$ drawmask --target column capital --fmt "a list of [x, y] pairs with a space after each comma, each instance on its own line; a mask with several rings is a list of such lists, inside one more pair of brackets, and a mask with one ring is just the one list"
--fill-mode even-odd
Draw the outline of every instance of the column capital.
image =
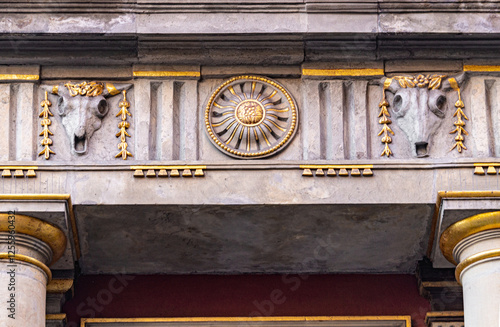
[[495, 229], [500, 229], [500, 211], [494, 211], [496, 212], [481, 213], [459, 221], [448, 227], [441, 235], [439, 244], [441, 251], [447, 260], [456, 265], [459, 264], [454, 255], [454, 249], [464, 239], [478, 233]]
[[67, 242], [66, 236], [62, 230], [56, 226], [52, 224], [30, 216], [15, 214], [12, 215], [8, 214], [0, 214], [0, 232], [9, 232], [14, 228], [16, 234], [23, 234], [31, 236], [47, 244], [53, 252], [52, 257], [51, 265], [62, 257], [66, 248]]

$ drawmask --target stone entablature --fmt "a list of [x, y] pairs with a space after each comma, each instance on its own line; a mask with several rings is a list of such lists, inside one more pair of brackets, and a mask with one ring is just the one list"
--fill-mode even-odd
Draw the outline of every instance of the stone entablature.
[[[38, 69], [21, 67], [14, 73], [12, 67], [4, 67], [0, 87], [3, 101], [0, 122], [4, 126], [0, 156], [3, 161], [46, 161], [79, 163], [98, 162], [116, 164], [120, 158], [133, 162], [165, 162], [208, 163], [216, 161], [237, 162], [221, 153], [243, 158], [260, 158], [271, 155], [266, 161], [326, 161], [328, 165], [340, 161], [364, 161], [377, 162], [384, 158], [396, 161], [420, 157], [429, 163], [470, 159], [485, 161], [500, 156], [500, 132], [496, 117], [500, 115], [497, 98], [500, 66], [464, 65], [463, 72], [451, 70], [440, 73], [388, 73], [379, 68], [365, 66], [358, 68], [287, 68], [254, 69], [229, 67], [227, 73], [221, 68], [218, 73], [199, 66], [180, 67], [135, 67], [130, 69], [130, 77], [124, 81], [116, 79], [110, 71], [103, 74], [93, 67], [85, 79], [77, 78], [82, 72], [78, 69], [56, 70], [42, 67], [42, 74], [26, 74]], [[262, 112], [255, 122], [244, 116], [240, 102], [248, 106], [251, 95], [257, 98]], [[258, 84], [251, 81], [252, 76], [278, 85], [281, 90]], [[260, 75], [232, 75], [231, 71], [259, 71]], [[232, 81], [236, 81], [219, 96], [213, 92]], [[99, 88], [87, 94], [77, 90], [91, 85]], [[212, 112], [216, 105], [221, 112]]]

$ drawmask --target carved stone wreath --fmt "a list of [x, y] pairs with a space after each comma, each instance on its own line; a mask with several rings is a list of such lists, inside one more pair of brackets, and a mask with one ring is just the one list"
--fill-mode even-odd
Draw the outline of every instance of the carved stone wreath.
[[207, 132], [212, 142], [222, 151], [231, 156], [241, 158], [259, 158], [269, 156], [283, 149], [290, 141], [296, 132], [298, 120], [298, 113], [296, 104], [291, 95], [279, 83], [263, 77], [255, 76], [237, 76], [225, 82], [217, 88], [208, 101], [205, 113], [205, 124]]

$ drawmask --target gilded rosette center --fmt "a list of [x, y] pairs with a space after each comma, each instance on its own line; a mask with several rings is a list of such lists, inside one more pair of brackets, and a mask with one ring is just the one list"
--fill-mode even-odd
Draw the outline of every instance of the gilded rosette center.
[[260, 124], [264, 120], [265, 116], [265, 111], [263, 105], [259, 102], [255, 100], [250, 99], [242, 101], [236, 108], [235, 114], [236, 119], [244, 126], [255, 126]]

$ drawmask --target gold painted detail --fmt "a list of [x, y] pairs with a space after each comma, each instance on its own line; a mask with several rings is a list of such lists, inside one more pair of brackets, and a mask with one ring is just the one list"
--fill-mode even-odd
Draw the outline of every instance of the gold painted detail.
[[50, 268], [45, 265], [45, 264], [38, 260], [25, 255], [8, 253], [0, 253], [0, 259], [4, 259], [13, 260], [24, 262], [31, 264], [41, 269], [46, 274], [47, 278], [47, 283], [49, 283], [52, 278], [52, 274]]
[[464, 65], [463, 68], [464, 71], [477, 72], [500, 72], [500, 66], [496, 65]]
[[65, 293], [70, 290], [73, 286], [74, 283], [73, 279], [54, 279], [50, 281], [50, 282], [47, 286], [47, 293]]
[[39, 75], [21, 74], [0, 74], [0, 80], [39, 80]]
[[195, 166], [130, 166], [131, 170], [134, 170], [134, 177], [143, 178], [143, 177], [154, 178], [181, 177], [204, 177], [205, 175], [204, 170], [206, 170], [206, 166], [202, 165], [197, 165]]
[[497, 169], [500, 167], [500, 163], [475, 163], [474, 166], [474, 174], [477, 175], [497, 175], [498, 173]]
[[265, 116], [265, 110], [261, 103], [257, 101], [253, 100], [245, 100], [239, 104], [236, 108], [235, 115], [236, 119], [244, 126], [255, 126], [261, 123]]
[[67, 315], [65, 313], [61, 313], [59, 314], [46, 314], [46, 320], [51, 320], [64, 321], [62, 320], [66, 321]]
[[302, 69], [302, 75], [305, 76], [384, 76], [384, 69], [361, 68], [359, 69]]
[[333, 177], [337, 176], [346, 177], [350, 176], [353, 177], [358, 177], [360, 176], [369, 177], [373, 176], [373, 165], [299, 165], [300, 169], [304, 169], [303, 170], [302, 176], [309, 177], [326, 177], [324, 176]]
[[64, 85], [68, 90], [70, 94], [70, 95], [74, 97], [78, 95], [90, 97], [94, 97], [102, 94], [104, 89], [104, 85], [103, 84], [98, 82], [93, 81], [91, 82], [83, 82], [79, 84], [70, 84], [69, 82]]
[[108, 92], [111, 96], [114, 96], [120, 93], [120, 91], [113, 85], [115, 84], [110, 83], [106, 83], [106, 88]]
[[134, 77], [199, 77], [201, 76], [200, 72], [196, 71], [134, 71], [133, 74]]
[[435, 90], [441, 87], [442, 78], [446, 78], [446, 75], [423, 75], [421, 74], [417, 76], [394, 76], [393, 79], [397, 80], [400, 86], [404, 88], [416, 88], [414, 87], [423, 88], [427, 88], [430, 90]]
[[298, 118], [298, 111], [295, 101], [282, 85], [272, 80], [262, 77], [245, 75], [229, 79], [217, 88], [208, 101], [205, 112], [205, 127], [211, 141], [223, 152], [231, 156], [241, 158], [256, 158], [269, 156], [283, 149], [290, 141], [297, 130]]
[[382, 136], [381, 142], [385, 144], [384, 149], [381, 156], [385, 156], [389, 157], [392, 155], [392, 151], [390, 149], [389, 144], [393, 141], [389, 134], [395, 135], [389, 126], [392, 122], [389, 117], [391, 116], [388, 110], [389, 104], [386, 98], [386, 94], [385, 92], [389, 87], [392, 82], [393, 78], [388, 78], [384, 81], [383, 90], [383, 96], [382, 100], [379, 104], [380, 110], [378, 117], [379, 117], [379, 124], [383, 125], [382, 130], [378, 134], [378, 136]]
[[36, 170], [39, 168], [36, 166], [0, 166], [0, 170], [2, 171], [1, 177], [24, 177], [31, 178], [36, 177]]
[[119, 153], [115, 155], [115, 158], [122, 157], [123, 160], [126, 160], [128, 156], [133, 157], [133, 156], [127, 149], [128, 145], [126, 141], [126, 137], [131, 137], [127, 130], [130, 126], [130, 124], [127, 120], [127, 116], [132, 116], [129, 110], [130, 104], [126, 98], [126, 90], [123, 91], [123, 100], [119, 104], [120, 110], [115, 117], [121, 116], [121, 121], [118, 125], [120, 131], [116, 135], [116, 137], [120, 137], [120, 142], [117, 147], [121, 150]]
[[[63, 255], [66, 248], [67, 240], [63, 231], [59, 228], [47, 222], [28, 216], [15, 214], [16, 233], [30, 235], [46, 243], [52, 250], [53, 254], [52, 263], [54, 263]], [[0, 214], [0, 232], [9, 232], [9, 223], [8, 214]]]
[[145, 323], [161, 323], [185, 323], [208, 322], [231, 322], [235, 323], [240, 322], [295, 322], [318, 321], [331, 321], [346, 322], [351, 321], [356, 322], [377, 321], [398, 322], [402, 322], [404, 327], [411, 327], [411, 316], [277, 316], [273, 317], [191, 317], [163, 318], [159, 317], [155, 318], [81, 318], [81, 327], [86, 327], [93, 323], [111, 324], [122, 323], [136, 323], [140, 322]]
[[480, 232], [500, 228], [500, 211], [491, 212], [475, 215], [457, 222], [448, 227], [441, 235], [439, 244], [441, 251], [447, 260], [456, 265], [457, 263], [453, 255], [453, 251], [456, 245], [462, 240], [470, 236]]
[[411, 327], [411, 316], [308, 316], [302, 317], [298, 316], [290, 317], [283, 317], [278, 316], [274, 317], [196, 317], [174, 318], [81, 318], [81, 327], [85, 327], [95, 323], [115, 325], [117, 323], [185, 323], [222, 322], [228, 322], [236, 324], [247, 322], [288, 322], [327, 321], [336, 322], [340, 325], [343, 325], [347, 322], [357, 322], [361, 323], [370, 321], [385, 322], [390, 322], [391, 326], [398, 321], [398, 326], [405, 327]]
[[52, 104], [48, 99], [48, 93], [49, 92], [45, 91], [45, 99], [40, 103], [43, 109], [39, 116], [42, 120], [41, 119], [41, 124], [43, 128], [39, 136], [43, 136], [43, 139], [41, 140], [41, 144], [45, 148], [37, 155], [39, 156], [43, 155], [46, 160], [50, 160], [50, 154], [54, 154], [56, 153], [49, 148], [53, 143], [49, 136], [54, 134], [49, 130], [49, 126], [51, 125], [51, 121], [49, 117], [54, 115], [50, 112], [49, 108]]
[[451, 87], [458, 93], [458, 99], [455, 104], [456, 110], [453, 116], [457, 118], [457, 121], [454, 121], [455, 129], [450, 132], [450, 134], [458, 133], [455, 137], [455, 143], [453, 147], [452, 147], [450, 151], [456, 148], [459, 153], [461, 153], [463, 148], [463, 150], [467, 150], [466, 146], [463, 144], [464, 140], [464, 135], [468, 135], [468, 133], [465, 129], [465, 121], [461, 118], [468, 120], [467, 116], [463, 113], [464, 104], [461, 98], [461, 94], [459, 86], [455, 78], [448, 78]]
[[457, 266], [455, 272], [455, 277], [457, 281], [457, 282], [461, 284], [461, 275], [464, 270], [474, 264], [481, 261], [488, 259], [496, 258], [500, 257], [500, 249], [494, 249], [492, 250], [484, 251], [473, 255], [460, 262]]

